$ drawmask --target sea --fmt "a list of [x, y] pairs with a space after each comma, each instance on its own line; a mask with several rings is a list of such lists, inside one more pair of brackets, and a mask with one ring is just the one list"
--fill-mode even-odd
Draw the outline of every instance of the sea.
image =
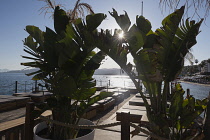
[[[35, 86], [35, 85], [42, 84], [42, 82], [41, 81], [37, 81], [37, 84], [35, 81], [31, 80], [33, 78], [31, 76], [27, 76], [23, 73], [12, 73], [6, 72], [4, 73], [0, 73], [0, 95], [11, 95], [17, 91], [18, 93], [25, 92], [31, 92], [34, 90]], [[135, 87], [133, 83], [129, 77], [125, 75], [95, 75], [93, 76], [96, 80], [96, 85], [99, 86], [111, 87], [122, 88], [135, 88]], [[190, 89], [190, 94], [194, 96], [196, 98], [201, 99], [205, 98], [209, 95], [210, 89], [210, 85], [202, 85], [193, 83], [181, 82], [181, 84], [184, 90]], [[41, 88], [43, 87], [38, 87]]]

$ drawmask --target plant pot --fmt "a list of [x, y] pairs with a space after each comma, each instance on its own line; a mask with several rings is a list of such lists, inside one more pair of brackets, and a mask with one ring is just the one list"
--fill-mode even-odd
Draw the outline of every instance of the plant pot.
[[146, 140], [150, 140], [151, 138], [151, 136], [148, 136]]
[[[33, 131], [34, 133], [34, 140], [51, 140], [49, 139], [41, 138], [41, 137], [37, 135], [37, 133], [46, 128], [47, 128], [47, 126], [46, 122], [42, 122], [38, 124], [34, 127]], [[94, 128], [89, 134], [73, 139], [70, 140], [94, 140], [94, 136], [95, 130]], [[79, 125], [94, 125], [94, 123], [86, 119], [82, 119], [79, 121]]]

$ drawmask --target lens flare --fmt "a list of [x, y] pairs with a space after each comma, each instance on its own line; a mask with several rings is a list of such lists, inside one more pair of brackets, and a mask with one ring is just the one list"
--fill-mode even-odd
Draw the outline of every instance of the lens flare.
[[120, 32], [118, 36], [121, 40], [124, 36], [124, 32], [121, 32], [121, 34]]

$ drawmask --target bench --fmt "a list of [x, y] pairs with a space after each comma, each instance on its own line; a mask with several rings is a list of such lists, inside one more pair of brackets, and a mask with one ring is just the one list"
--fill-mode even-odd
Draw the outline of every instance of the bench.
[[122, 93], [115, 93], [111, 96], [115, 99], [116, 102], [121, 101], [125, 100], [124, 99], [124, 94]]
[[83, 116], [83, 118], [88, 119], [90, 119], [96, 116], [97, 112], [97, 107], [100, 105], [97, 103], [95, 103], [88, 108]]
[[97, 109], [97, 111], [103, 111], [107, 110], [107, 109], [115, 104], [115, 99], [112, 98], [112, 97], [108, 97], [104, 99], [97, 102], [99, 105]]

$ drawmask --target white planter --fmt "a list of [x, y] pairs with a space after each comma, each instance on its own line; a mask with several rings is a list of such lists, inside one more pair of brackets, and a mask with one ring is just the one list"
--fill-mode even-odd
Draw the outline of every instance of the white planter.
[[150, 140], [151, 138], [151, 136], [148, 136], [146, 140]]
[[[49, 139], [42, 138], [37, 135], [36, 134], [42, 130], [47, 127], [47, 126], [46, 122], [42, 122], [38, 124], [34, 127], [33, 131], [34, 133], [34, 140], [51, 140]], [[95, 129], [93, 129], [92, 132], [91, 132], [88, 134], [81, 137], [79, 137], [75, 139], [70, 139], [73, 140], [94, 140], [94, 137]], [[81, 119], [79, 123], [79, 125], [94, 125], [94, 123], [86, 119]]]

